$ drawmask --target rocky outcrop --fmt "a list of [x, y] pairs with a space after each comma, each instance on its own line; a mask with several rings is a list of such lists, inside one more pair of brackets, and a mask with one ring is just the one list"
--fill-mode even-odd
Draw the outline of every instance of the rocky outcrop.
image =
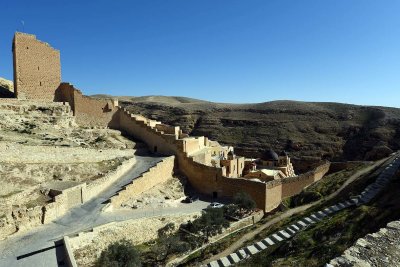
[[386, 228], [383, 228], [378, 232], [370, 234], [363, 238], [358, 239], [355, 245], [346, 250], [343, 255], [332, 260], [327, 266], [363, 266], [367, 267], [372, 266], [398, 266], [400, 259], [400, 221], [394, 221], [389, 223], [388, 223]]

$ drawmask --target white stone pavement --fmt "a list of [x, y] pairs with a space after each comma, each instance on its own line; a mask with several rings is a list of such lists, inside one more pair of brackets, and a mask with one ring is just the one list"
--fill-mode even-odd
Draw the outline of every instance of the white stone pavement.
[[231, 266], [264, 250], [279, 243], [287, 240], [294, 236], [298, 232], [308, 227], [309, 226], [325, 219], [329, 216], [344, 209], [354, 205], [360, 206], [367, 203], [373, 199], [377, 194], [381, 192], [383, 188], [387, 186], [400, 166], [400, 156], [398, 152], [394, 159], [384, 170], [379, 176], [374, 183], [369, 185], [357, 196], [345, 201], [336, 204], [312, 214], [299, 220], [293, 224], [271, 235], [264, 239], [246, 247], [238, 250], [238, 251], [227, 256], [211, 262], [206, 265], [208, 267], [222, 267]]

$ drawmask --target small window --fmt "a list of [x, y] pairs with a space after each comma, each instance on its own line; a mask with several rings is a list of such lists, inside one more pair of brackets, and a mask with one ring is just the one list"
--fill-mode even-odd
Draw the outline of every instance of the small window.
[[26, 47], [26, 49], [29, 49], [29, 47]]
[[42, 86], [42, 82], [40, 82], [40, 86]]
[[37, 69], [39, 70], [40, 69], [38, 65]]

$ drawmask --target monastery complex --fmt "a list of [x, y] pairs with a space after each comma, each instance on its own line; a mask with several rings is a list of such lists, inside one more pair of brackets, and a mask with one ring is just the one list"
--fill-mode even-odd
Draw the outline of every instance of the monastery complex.
[[[277, 208], [283, 199], [298, 193], [305, 187], [322, 178], [328, 171], [330, 166], [329, 162], [324, 162], [313, 170], [297, 176], [289, 157], [285, 151], [277, 153], [272, 150], [265, 151], [261, 157], [256, 159], [247, 158], [236, 155], [233, 147], [224, 146], [203, 136], [194, 137], [182, 132], [179, 126], [170, 126], [158, 121], [149, 119], [138, 114], [133, 114], [119, 105], [118, 100], [114, 99], [97, 99], [86, 96], [79, 90], [69, 83], [62, 82], [61, 73], [60, 52], [44, 42], [38, 40], [35, 35], [16, 32], [14, 38], [12, 46], [14, 67], [14, 96], [20, 101], [31, 101], [60, 102], [65, 105], [69, 105], [75, 117], [76, 123], [85, 127], [107, 127], [118, 130], [133, 138], [144, 142], [152, 153], [168, 156], [175, 156], [175, 170], [185, 175], [190, 183], [197, 191], [215, 197], [234, 197], [237, 193], [245, 192], [253, 198], [259, 208], [267, 212]], [[2, 102], [8, 99], [0, 99]]]

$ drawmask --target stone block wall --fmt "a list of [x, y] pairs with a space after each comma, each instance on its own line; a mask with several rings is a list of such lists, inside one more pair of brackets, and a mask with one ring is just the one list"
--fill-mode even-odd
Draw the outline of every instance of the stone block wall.
[[42, 222], [47, 223], [52, 221], [57, 218], [62, 216], [66, 213], [72, 208], [78, 206], [84, 202], [84, 196], [86, 189], [86, 183], [85, 183], [63, 190], [62, 189], [62, 193], [54, 197], [53, 202], [48, 204], [43, 207], [44, 212], [43, 213], [43, 218]]
[[140, 140], [146, 143], [150, 151], [164, 155], [174, 155], [176, 152], [176, 146], [174, 145], [175, 137], [174, 135], [169, 136], [164, 134], [159, 131], [148, 121], [138, 120], [135, 115], [133, 115], [125, 109], [119, 107], [114, 115], [112, 120], [109, 125], [113, 128], [121, 131], [136, 139]]
[[125, 161], [113, 171], [106, 174], [106, 175], [99, 179], [87, 185], [86, 188], [84, 196], [84, 201], [87, 201], [93, 198], [102, 192], [114, 183], [123, 175], [130, 169], [134, 166], [136, 162], [136, 158], [135, 157]]
[[16, 32], [14, 37], [13, 44], [14, 72], [14, 91], [17, 98], [24, 99], [36, 99], [50, 101], [54, 101], [55, 92], [61, 82], [60, 52], [44, 42], [37, 40], [35, 35]]
[[117, 195], [110, 198], [112, 207], [119, 207], [123, 203], [127, 201], [132, 197], [135, 197], [157, 185], [167, 181], [172, 178], [174, 166], [175, 156], [171, 156], [166, 158], [161, 161], [144, 173], [139, 177], [135, 179], [129, 184], [125, 186], [123, 190], [119, 191]]
[[78, 124], [82, 126], [93, 127], [93, 126], [100, 127], [107, 127], [111, 120], [114, 114], [117, 110], [118, 101], [110, 99], [97, 99], [86, 96], [83, 95], [81, 91], [77, 89], [72, 85], [68, 83], [63, 83], [59, 85], [56, 91], [55, 97], [55, 101], [60, 102], [68, 102], [70, 105], [75, 117]]

